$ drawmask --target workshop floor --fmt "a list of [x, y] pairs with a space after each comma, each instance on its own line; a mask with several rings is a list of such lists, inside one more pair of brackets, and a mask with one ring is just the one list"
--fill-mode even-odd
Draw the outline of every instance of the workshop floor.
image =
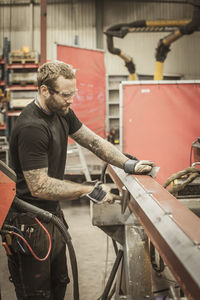
[[[93, 226], [91, 223], [90, 214], [90, 209], [89, 205], [75, 201], [63, 205], [64, 214], [69, 225], [73, 243], [76, 253], [78, 263], [79, 273], [80, 300], [97, 300], [101, 294], [106, 280], [109, 274], [113, 264], [115, 256], [111, 240], [107, 238], [106, 234], [98, 228]], [[7, 261], [4, 249], [0, 245], [0, 272], [1, 300], [16, 300], [13, 286], [8, 279], [9, 276], [7, 268]], [[73, 300], [72, 289], [72, 279], [66, 294], [65, 300]]]

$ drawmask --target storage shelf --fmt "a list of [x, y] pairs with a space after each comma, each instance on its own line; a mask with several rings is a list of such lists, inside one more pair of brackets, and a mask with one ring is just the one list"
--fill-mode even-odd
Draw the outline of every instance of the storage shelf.
[[119, 116], [108, 116], [109, 119], [119, 119]]
[[[8, 81], [7, 83], [5, 79], [5, 88], [6, 92], [10, 92], [10, 100], [9, 105], [7, 108], [6, 116], [9, 120], [13, 120], [19, 116], [23, 109], [29, 102], [29, 98], [34, 98], [35, 92], [37, 92], [38, 88], [36, 84], [37, 80], [37, 69], [39, 68], [39, 64], [37, 60], [29, 60], [23, 59], [19, 60], [10, 60], [9, 63], [6, 63], [4, 68], [5, 72], [5, 77]], [[14, 126], [14, 121], [8, 121], [8, 136], [12, 129], [13, 124]], [[28, 95], [28, 100], [27, 98]]]
[[119, 88], [109, 88], [109, 91], [112, 91], [110, 92], [115, 91], [119, 91]]
[[39, 66], [39, 64], [29, 63], [22, 64], [18, 63], [14, 64], [9, 64], [7, 65], [7, 69], [37, 69]]
[[0, 130], [5, 130], [6, 128], [6, 124], [2, 125], [0, 125]]
[[108, 87], [107, 96], [108, 94], [107, 101], [107, 129], [109, 133], [112, 128], [115, 130], [115, 140], [120, 140], [119, 131], [120, 133], [120, 95], [119, 91], [120, 83], [128, 79], [128, 75], [120, 75], [115, 74], [113, 75], [108, 75], [107, 80], [107, 89]]
[[31, 85], [24, 85], [26, 86], [18, 85], [11, 85], [13, 86], [8, 86], [7, 85], [6, 90], [11, 91], [12, 91], [19, 90], [17, 91], [26, 90], [37, 90], [38, 88], [37, 86]]
[[7, 112], [7, 116], [10, 117], [15, 116], [19, 116], [22, 111], [23, 110], [19, 110], [13, 111], [11, 110]]

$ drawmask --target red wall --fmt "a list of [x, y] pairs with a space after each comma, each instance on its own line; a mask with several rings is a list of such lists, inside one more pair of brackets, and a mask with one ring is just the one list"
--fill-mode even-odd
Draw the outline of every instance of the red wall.
[[169, 84], [159, 84], [155, 83], [151, 84], [139, 84], [123, 85], [123, 108], [122, 112], [123, 122], [123, 127], [122, 131], [123, 137], [123, 151], [134, 155], [141, 159], [148, 159], [154, 161], [156, 165], [160, 166], [160, 170], [157, 176], [157, 180], [162, 184], [166, 181], [168, 177], [175, 173], [190, 166], [190, 157], [191, 145], [200, 135], [200, 84], [187, 83]]
[[84, 49], [76, 47], [65, 46], [61, 45], [57, 45], [57, 59], [65, 62], [71, 64], [76, 71], [77, 86], [78, 90], [78, 95], [74, 98], [74, 102], [72, 108], [81, 121], [92, 130], [96, 133], [105, 138], [106, 97], [105, 73], [104, 58], [104, 52], [101, 51]]

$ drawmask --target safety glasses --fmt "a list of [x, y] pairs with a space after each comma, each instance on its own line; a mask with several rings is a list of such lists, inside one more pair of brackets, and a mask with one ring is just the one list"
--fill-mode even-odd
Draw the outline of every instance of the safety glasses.
[[75, 91], [74, 91], [70, 93], [61, 92], [49, 87], [47, 87], [49, 90], [58, 95], [59, 95], [64, 98], [68, 99], [73, 97], [77, 94], [78, 90], [77, 88]]

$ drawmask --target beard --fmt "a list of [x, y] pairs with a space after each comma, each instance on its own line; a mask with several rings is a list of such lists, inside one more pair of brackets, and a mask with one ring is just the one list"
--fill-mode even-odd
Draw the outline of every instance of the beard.
[[56, 100], [52, 94], [51, 96], [48, 96], [50, 97], [46, 99], [46, 103], [45, 103], [47, 107], [50, 112], [56, 113], [62, 116], [66, 115], [69, 111], [70, 104], [64, 104], [60, 103], [57, 101]]

